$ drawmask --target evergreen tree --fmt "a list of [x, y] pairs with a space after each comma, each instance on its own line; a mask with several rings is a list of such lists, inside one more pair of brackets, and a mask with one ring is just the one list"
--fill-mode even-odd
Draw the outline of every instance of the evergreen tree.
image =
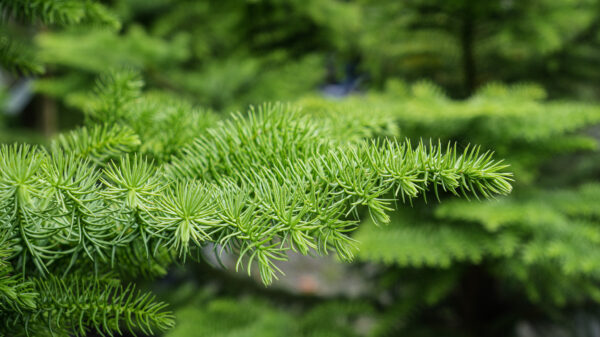
[[413, 81], [425, 77], [440, 84], [454, 96], [465, 97], [474, 93], [475, 89], [490, 82], [504, 81], [513, 82], [532, 81], [540, 83], [551, 89], [551, 94], [563, 96], [567, 95], [588, 98], [598, 98], [592, 83], [598, 78], [598, 35], [600, 19], [600, 2], [593, 0], [575, 1], [563, 0], [505, 1], [501, 0], [485, 1], [463, 0], [440, 1], [435, 0], [385, 1], [359, 1], [364, 16], [361, 38], [357, 42], [361, 49], [365, 67], [377, 85], [382, 86], [390, 76], [401, 76]]
[[[348, 140], [335, 130], [345, 117], [329, 114], [317, 119], [302, 115], [291, 107], [279, 104], [262, 106], [245, 116], [236, 115], [203, 131], [205, 136], [196, 137], [206, 126], [206, 118], [185, 106], [173, 109], [162, 109], [167, 102], [140, 93], [140, 79], [130, 73], [112, 75], [99, 83], [95, 100], [88, 110], [88, 125], [60, 136], [46, 148], [24, 145], [3, 145], [0, 151], [0, 183], [3, 254], [5, 276], [2, 281], [4, 331], [43, 335], [48, 333], [85, 335], [90, 329], [106, 334], [120, 333], [122, 328], [137, 329], [146, 334], [172, 327], [172, 314], [149, 294], [137, 292], [127, 280], [138, 275], [160, 276], [171, 262], [193, 256], [208, 243], [217, 243], [219, 248], [238, 255], [237, 267], [250, 269], [256, 263], [264, 284], [270, 284], [277, 275], [277, 261], [286, 260], [286, 251], [291, 250], [304, 254], [314, 251], [324, 254], [333, 249], [344, 261], [353, 259], [352, 240], [348, 235], [356, 226], [360, 209], [365, 206], [374, 222], [388, 223], [393, 197], [408, 201], [428, 191], [446, 190], [456, 194], [490, 196], [511, 191], [510, 174], [504, 171], [506, 167], [474, 148], [459, 152], [452, 146], [412, 144], [390, 140], [376, 142], [360, 139]], [[151, 134], [153, 128], [165, 128], [165, 122], [171, 123], [173, 134], [158, 138]], [[190, 133], [178, 132], [177, 126], [192, 127]], [[366, 126], [358, 124], [355, 131], [360, 134]]]
[[302, 103], [308, 111], [328, 110], [335, 107], [340, 111], [361, 111], [367, 108], [373, 114], [386, 116], [397, 121], [402, 136], [414, 139], [434, 135], [445, 141], [456, 141], [463, 148], [474, 142], [494, 146], [496, 154], [506, 159], [517, 178], [514, 191], [510, 196], [484, 202], [448, 201], [437, 206], [414, 200], [412, 208], [402, 208], [392, 214], [389, 226], [377, 226], [369, 222], [361, 225], [353, 238], [358, 241], [357, 259], [379, 264], [380, 293], [389, 298], [381, 311], [380, 326], [375, 335], [394, 332], [408, 335], [449, 333], [454, 327], [459, 335], [504, 336], [513, 332], [519, 320], [540, 323], [563, 320], [569, 323], [574, 308], [581, 308], [585, 303], [595, 309], [599, 300], [598, 249], [595, 232], [598, 227], [597, 204], [600, 197], [598, 161], [598, 140], [588, 128], [600, 122], [600, 107], [594, 104], [546, 101], [544, 89], [530, 85], [505, 86], [496, 84], [488, 85], [467, 101], [454, 101], [445, 96], [440, 88], [424, 81], [410, 86], [393, 81], [384, 93], [372, 93], [365, 97], [353, 97], [341, 102], [330, 102], [317, 98], [305, 98]]
[[21, 38], [26, 34], [31, 34], [31, 27], [43, 28], [48, 27], [96, 24], [105, 25], [118, 28], [120, 24], [107, 8], [95, 1], [79, 0], [58, 1], [38, 0], [7, 0], [0, 3], [0, 12], [3, 24], [0, 39], [0, 65], [7, 69], [27, 74], [38, 74], [42, 72], [44, 66], [37, 57], [24, 42], [28, 40]]
[[[104, 4], [89, 0], [9, 0], [1, 2], [0, 65], [17, 76], [35, 76], [34, 85], [44, 118], [60, 110], [59, 128], [72, 129], [39, 142], [11, 126], [0, 131], [0, 155], [0, 336], [162, 334], [169, 336], [390, 336], [497, 336], [516, 335], [520, 325], [547, 336], [542, 327], [568, 332], [581, 317], [596, 315], [600, 306], [597, 202], [600, 198], [597, 131], [600, 108], [592, 103], [547, 100], [547, 96], [597, 98], [598, 0], [477, 1], [455, 0], [368, 1], [231, 1], [119, 0]], [[335, 250], [338, 260], [359, 262], [348, 266], [370, 285], [356, 298], [340, 295], [313, 296], [257, 286], [248, 278], [233, 276], [233, 271], [244, 271], [265, 285], [273, 285], [296, 256], [324, 255]], [[362, 85], [364, 94], [333, 101], [309, 93], [323, 84], [343, 81], [344, 93]], [[504, 85], [493, 82], [541, 82], [548, 91], [532, 84]], [[249, 105], [270, 100], [290, 100], [296, 103]], [[438, 83], [397, 81], [396, 76], [412, 81], [424, 77]], [[155, 285], [169, 289], [169, 305]], [[208, 265], [207, 259], [230, 271]], [[246, 113], [224, 114], [238, 108]]]
[[321, 84], [325, 76], [325, 59], [319, 52], [331, 43], [339, 40], [339, 32], [346, 31], [347, 20], [331, 21], [331, 15], [339, 10], [357, 15], [336, 1], [265, 1], [255, 2], [221, 1], [155, 1], [145, 2], [117, 1], [113, 9], [123, 20], [122, 34], [98, 27], [40, 33], [36, 38], [40, 58], [56, 73], [38, 84], [37, 91], [68, 101], [68, 94], [90, 87], [96, 77], [107, 69], [122, 68], [134, 68], [142, 72], [149, 87], [173, 92], [203, 106], [225, 111], [244, 109], [250, 104], [259, 104], [266, 100], [288, 100], [313, 90]]

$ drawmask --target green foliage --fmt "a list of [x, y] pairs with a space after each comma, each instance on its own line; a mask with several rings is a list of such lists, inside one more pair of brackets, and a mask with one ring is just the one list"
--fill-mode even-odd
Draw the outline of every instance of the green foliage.
[[[132, 26], [122, 35], [117, 35], [114, 31], [98, 28], [81, 29], [64, 31], [60, 33], [41, 33], [36, 38], [36, 42], [40, 49], [39, 57], [46, 63], [55, 66], [67, 66], [78, 70], [79, 74], [71, 74], [80, 77], [88, 72], [93, 75], [102, 73], [109, 69], [113, 69], [121, 67], [132, 67], [138, 69], [150, 68], [156, 70], [168, 68], [174, 64], [181, 64], [189, 59], [187, 48], [189, 37], [185, 34], [181, 34], [170, 40], [165, 40], [149, 36], [142, 27]], [[106, 46], [112, 46], [108, 50]]]
[[445, 87], [452, 95], [469, 96], [479, 86], [494, 81], [534, 81], [542, 83], [555, 94], [593, 98], [597, 96], [589, 85], [599, 75], [596, 71], [598, 50], [598, 2], [593, 0], [585, 1], [555, 0], [515, 1], [508, 2], [499, 0], [480, 2], [461, 0], [444, 1], [432, 0], [401, 1], [359, 1], [363, 14], [362, 21], [363, 27], [355, 41], [362, 53], [364, 67], [379, 86], [383, 86], [388, 78], [398, 76], [412, 81], [425, 77]]
[[[408, 86], [400, 82], [390, 83], [386, 92], [348, 98], [338, 103], [312, 97], [300, 100], [306, 110], [316, 115], [334, 107], [341, 111], [357, 111], [368, 108], [377, 119], [398, 121], [401, 135], [414, 139], [434, 134], [444, 141], [455, 141], [464, 148], [470, 143], [493, 145], [498, 155], [506, 159], [516, 175], [515, 191], [509, 196], [480, 202], [455, 201], [443, 202], [438, 206], [425, 204], [416, 199], [412, 201], [412, 208], [402, 208], [390, 215], [389, 225], [377, 227], [373, 222], [361, 224], [353, 237], [357, 242], [355, 253], [360, 261], [379, 263], [383, 272], [403, 279], [398, 285], [381, 281], [386, 292], [397, 291], [388, 307], [381, 312], [392, 315], [397, 310], [426, 309], [423, 313], [387, 324], [387, 319], [382, 318], [381, 333], [401, 332], [422, 329], [433, 315], [436, 322], [443, 322], [444, 309], [463, 315], [455, 296], [476, 296], [464, 291], [462, 283], [476, 289], [492, 282], [491, 288], [485, 288], [484, 296], [510, 299], [510, 308], [523, 301], [548, 315], [559, 315], [560, 308], [598, 301], [598, 242], [597, 238], [599, 189], [595, 179], [598, 173], [597, 167], [583, 170], [583, 163], [597, 161], [598, 142], [590, 127], [600, 121], [600, 110], [597, 105], [567, 101], [545, 101], [545, 91], [533, 85], [504, 86], [497, 84], [487, 86], [467, 100], [455, 101], [444, 95], [438, 87], [424, 82]], [[408, 294], [413, 286], [422, 286], [421, 293], [441, 293], [438, 301], [415, 300]], [[517, 323], [510, 320], [511, 315], [498, 309], [497, 317], [505, 317], [509, 323], [483, 317], [474, 319], [491, 324], [507, 325], [497, 331], [504, 331]], [[455, 275], [452, 283], [437, 283], [429, 272]], [[455, 316], [454, 320], [476, 328], [477, 324]], [[528, 317], [527, 311], [519, 311], [515, 317]], [[448, 194], [440, 194], [442, 201]]]
[[19, 331], [24, 325], [26, 334], [39, 335], [48, 334], [63, 336], [74, 334], [78, 336], [86, 336], [89, 331], [93, 330], [106, 335], [122, 334], [120, 327], [124, 327], [133, 334], [139, 329], [145, 334], [152, 334], [154, 329], [163, 330], [172, 327], [174, 323], [172, 314], [164, 310], [167, 304], [161, 302], [157, 302], [151, 294], [137, 292], [131, 285], [125, 288], [116, 284], [116, 280], [109, 282], [102, 282], [89, 278], [72, 278], [62, 279], [52, 276], [44, 279], [36, 279], [34, 288], [38, 296], [35, 307], [25, 312], [14, 313], [6, 315], [4, 325], [8, 331]]
[[2, 3], [0, 10], [4, 15], [16, 19], [33, 23], [40, 22], [47, 25], [58, 25], [67, 26], [86, 22], [108, 24], [118, 27], [119, 23], [109, 11], [103, 6], [95, 1], [85, 0], [52, 1], [44, 0], [7, 0]]
[[[361, 336], [360, 323], [355, 319], [370, 317], [371, 307], [364, 303], [357, 303], [349, 301], [331, 301], [316, 305], [307, 310], [295, 310], [280, 304], [276, 305], [256, 297], [236, 298], [216, 297], [205, 294], [195, 295], [193, 300], [177, 312], [178, 322], [175, 328], [165, 335], [169, 337], [204, 336], [232, 337], [237, 336], [302, 336]], [[329, 318], [324, 321], [323, 317]]]
[[[56, 75], [42, 80], [37, 85], [38, 90], [66, 101], [74, 93], [90, 88], [93, 78], [109, 69], [132, 67], [141, 71], [151, 88], [167, 89], [196, 103], [221, 110], [245, 109], [249, 103], [257, 104], [267, 100], [292, 99], [317, 87], [325, 76], [323, 57], [312, 52], [304, 52], [306, 48], [312, 49], [323, 44], [320, 37], [306, 45], [301, 42], [296, 52], [281, 45], [307, 35], [314, 25], [328, 26], [332, 23], [322, 17], [320, 2], [316, 1], [306, 11], [304, 2], [285, 4], [276, 2], [266, 3], [248, 3], [212, 1], [200, 3], [175, 1], [143, 4], [117, 3], [116, 10], [122, 12], [124, 30], [123, 34], [103, 29], [94, 29], [46, 32], [37, 35], [36, 40], [41, 61], [58, 70]], [[302, 11], [289, 16], [289, 8]], [[327, 11], [345, 7], [341, 4]], [[295, 21], [298, 26], [288, 24]]]
[[[169, 94], [158, 92], [150, 92], [142, 93], [143, 81], [136, 71], [119, 71], [104, 75], [97, 83], [93, 94], [85, 94], [72, 97], [71, 105], [84, 111], [87, 120], [91, 127], [98, 128], [97, 123], [111, 125], [102, 127], [93, 136], [83, 135], [88, 140], [82, 141], [71, 140], [73, 144], [82, 144], [76, 146], [84, 146], [88, 141], [93, 141], [105, 146], [101, 139], [110, 139], [115, 142], [115, 146], [127, 146], [120, 152], [129, 152], [137, 150], [161, 162], [166, 161], [178, 150], [189, 143], [206, 129], [216, 123], [217, 118], [209, 111], [205, 111], [195, 108], [188, 102]], [[85, 127], [75, 133], [85, 133]], [[155, 137], [158, 133], [162, 137]]]
[[455, 263], [466, 262], [478, 264], [487, 259], [512, 256], [519, 245], [518, 237], [513, 233], [504, 233], [497, 235], [491, 235], [477, 227], [465, 225], [458, 226], [436, 222], [429, 224], [417, 219], [404, 219], [400, 218], [392, 221], [389, 226], [382, 228], [369, 228], [367, 223], [357, 234], [354, 238], [360, 243], [359, 255], [361, 259], [406, 267], [420, 268], [424, 267], [449, 268]]
[[44, 71], [44, 67], [33, 52], [31, 46], [11, 36], [16, 33], [2, 28], [0, 28], [0, 64], [4, 68], [10, 69], [14, 71], [19, 71], [26, 75], [39, 74]]
[[2, 312], [8, 312], [12, 311], [21, 314], [25, 312], [36, 308], [36, 297], [39, 295], [34, 291], [32, 282], [21, 282], [17, 275], [13, 275], [14, 271], [9, 263], [5, 262], [11, 253], [6, 247], [0, 253], [0, 308]]
[[[462, 0], [358, 1], [321, 0], [295, 1], [111, 1], [105, 5], [89, 0], [8, 0], [1, 3], [0, 60], [2, 67], [24, 75], [46, 73], [34, 83], [43, 103], [57, 102], [62, 127], [69, 124], [69, 115], [82, 113], [85, 126], [58, 135], [46, 146], [2, 145], [0, 157], [0, 335], [110, 335], [161, 332], [174, 326], [174, 317], [163, 302], [133, 288], [133, 283], [165, 275], [171, 264], [201, 257], [244, 270], [270, 284], [282, 274], [281, 265], [295, 254], [318, 255], [335, 251], [341, 260], [360, 260], [354, 267], [373, 287], [362, 293], [367, 304], [323, 299], [319, 306], [300, 296], [290, 296], [277, 303], [247, 296], [214, 268], [208, 273], [223, 293], [199, 295], [175, 310], [180, 320], [171, 334], [216, 336], [285, 335], [299, 336], [410, 335], [506, 336], [531, 322], [571, 318], [571, 308], [596, 308], [600, 302], [597, 204], [600, 198], [597, 129], [600, 111], [596, 104], [546, 98], [570, 96], [597, 99], [600, 13], [597, 0], [471, 1]], [[320, 86], [341, 82], [341, 92], [381, 88], [339, 100], [327, 100], [310, 93]], [[488, 199], [511, 192], [513, 179], [507, 165], [515, 176], [515, 192], [495, 200], [445, 200], [454, 196]], [[195, 107], [197, 103], [219, 112], [242, 110], [228, 117]], [[250, 105], [267, 100], [293, 100], [295, 104]], [[2, 130], [2, 140], [12, 137]]]
[[[71, 0], [63, 1], [41, 0], [7, 0], [0, 3], [0, 18], [3, 24], [0, 34], [0, 65], [9, 70], [26, 74], [38, 74], [43, 72], [44, 68], [43, 61], [31, 51], [30, 47], [20, 41], [24, 39], [16, 22], [32, 25], [57, 26], [68, 26], [90, 24], [108, 26], [118, 29], [120, 24], [113, 14], [103, 5], [93, 0]], [[6, 30], [4, 25], [10, 28]]]
[[419, 82], [409, 87], [400, 82], [390, 82], [385, 93], [372, 93], [366, 97], [351, 97], [341, 102], [335, 102], [313, 99], [302, 99], [299, 103], [305, 106], [307, 111], [337, 109], [341, 111], [355, 111], [365, 109], [377, 118], [396, 121], [400, 127], [400, 135], [414, 139], [425, 137], [440, 137], [442, 141], [457, 140], [463, 146], [469, 143], [475, 143], [491, 147], [503, 158], [507, 158], [507, 162], [520, 178], [516, 183], [529, 184], [539, 176], [538, 169], [548, 160], [556, 155], [597, 149], [597, 142], [592, 135], [584, 134], [577, 131], [600, 121], [600, 108], [593, 104], [569, 101], [544, 101], [545, 93], [540, 87], [531, 85], [518, 85], [510, 87], [494, 84], [484, 87], [472, 97], [466, 100], [457, 101], [449, 99], [438, 87], [426, 82]]
[[[140, 275], [152, 276], [162, 273], [175, 258], [184, 260], [209, 244], [238, 256], [236, 267], [251, 270], [256, 263], [264, 284], [270, 284], [280, 271], [276, 262], [286, 260], [290, 249], [306, 255], [315, 251], [323, 255], [334, 249], [341, 258], [351, 261], [353, 240], [349, 235], [356, 227], [364, 207], [376, 222], [387, 223], [394, 199], [410, 201], [431, 191], [438, 199], [442, 191], [465, 196], [488, 197], [511, 192], [511, 174], [506, 172], [506, 166], [474, 147], [458, 152], [456, 146], [412, 144], [392, 139], [377, 142], [355, 138], [348, 140], [331, 131], [335, 121], [332, 114], [321, 113], [321, 118], [303, 114], [291, 105], [267, 104], [206, 128], [208, 122], [190, 106], [183, 104], [169, 110], [170, 101], [140, 92], [142, 83], [133, 72], [123, 72], [103, 79], [85, 109], [89, 126], [59, 136], [47, 148], [16, 144], [0, 146], [0, 212], [2, 241], [14, 252], [5, 259], [25, 282], [18, 289], [8, 278], [6, 292], [18, 305], [5, 313], [8, 328], [23, 329], [27, 333], [40, 334], [47, 330], [84, 335], [90, 328], [105, 334], [120, 333], [121, 328], [140, 330], [146, 334], [171, 327], [172, 317], [163, 304], [128, 287], [115, 286], [114, 274], [129, 278]], [[166, 125], [180, 125], [193, 131], [175, 133], [156, 139], [155, 134]], [[355, 125], [359, 135], [369, 134], [372, 122]], [[35, 303], [35, 307], [22, 313], [18, 298], [25, 304]]]
[[139, 136], [130, 129], [117, 124], [111, 127], [99, 125], [93, 126], [89, 128], [85, 127], [57, 136], [50, 145], [55, 153], [69, 153], [71, 156], [79, 158], [86, 158], [98, 164], [105, 163], [110, 159], [119, 157], [121, 154], [134, 151], [140, 146], [140, 141]]
[[[54, 71], [51, 77], [43, 80], [39, 90], [52, 93], [62, 100], [73, 91], [89, 88], [96, 75], [114, 67], [130, 66], [141, 70], [151, 87], [176, 91], [197, 103], [227, 111], [273, 99], [293, 99], [318, 87], [324, 82], [342, 82], [358, 74], [342, 74], [346, 64], [361, 70], [370, 87], [382, 88], [388, 79], [400, 77], [410, 80], [427, 78], [441, 85], [453, 96], [469, 97], [479, 86], [498, 81], [533, 81], [542, 83], [554, 95], [568, 95], [593, 99], [597, 97], [592, 84], [597, 78], [599, 7], [597, 1], [537, 0], [526, 3], [495, 0], [483, 4], [462, 0], [449, 1], [423, 0], [405, 2], [360, 0], [351, 2], [335, 0], [307, 1], [206, 1], [202, 2], [166, 0], [145, 2], [133, 1], [114, 1], [110, 8], [90, 0], [49, 1], [37, 0], [9, 0], [0, 7], [5, 16], [24, 22], [38, 22], [55, 26], [78, 26], [78, 29], [44, 31], [36, 36], [40, 60], [32, 70], [48, 64]], [[124, 32], [116, 31], [121, 24]], [[117, 29], [105, 30], [106, 25]]]
[[[264, 269], [263, 276], [268, 284], [273, 274], [271, 258], [282, 258], [281, 246], [290, 238], [292, 245], [304, 253], [317, 246], [324, 253], [332, 244], [341, 256], [350, 258], [345, 246], [348, 240], [344, 233], [353, 222], [337, 221], [343, 215], [355, 212], [357, 206], [366, 205], [375, 219], [387, 222], [385, 211], [390, 210], [389, 201], [382, 196], [392, 190], [395, 196], [411, 199], [430, 189], [438, 194], [438, 186], [450, 192], [486, 196], [510, 191], [509, 176], [499, 171], [506, 167], [493, 162], [488, 154], [479, 156], [477, 151], [466, 151], [462, 156], [451, 150], [443, 156], [439, 147], [427, 148], [422, 144], [416, 149], [390, 141], [383, 147], [362, 143], [347, 147], [333, 146], [311, 137], [322, 133], [317, 127], [280, 104], [250, 115], [250, 120], [237, 119], [209, 132], [210, 137], [197, 139], [167, 166], [165, 177], [162, 170], [139, 158], [126, 159], [105, 168], [95, 167], [88, 158], [79, 159], [84, 152], [99, 160], [98, 151], [64, 151], [75, 148], [67, 142], [77, 137], [62, 137], [61, 141], [67, 144], [48, 153], [28, 146], [3, 146], [2, 151], [2, 187], [7, 221], [14, 224], [7, 235], [19, 241], [26, 250], [19, 267], [25, 268], [28, 256], [41, 273], [57, 259], [70, 257], [73, 263], [80, 253], [85, 253], [92, 261], [107, 260], [111, 247], [124, 244], [132, 223], [119, 221], [121, 212], [135, 212], [139, 199], [157, 205], [157, 213], [142, 220], [159, 242], [164, 232], [171, 246], [181, 253], [187, 253], [190, 240], [198, 245], [212, 237], [219, 237], [224, 247], [239, 248], [242, 256], [250, 253], [250, 263], [255, 256]], [[165, 191], [158, 191], [158, 180], [163, 186], [171, 180], [184, 180]], [[128, 203], [110, 205], [124, 192], [128, 193]], [[105, 183], [107, 190], [98, 189], [97, 183], [101, 175], [106, 175]], [[71, 246], [68, 255], [53, 248]], [[201, 179], [207, 182], [185, 182], [190, 179]], [[48, 239], [59, 236], [57, 243]], [[35, 244], [36, 239], [43, 239], [43, 243]], [[114, 145], [107, 149], [115, 152]], [[56, 218], [45, 223], [48, 217]]]
[[220, 299], [206, 299], [176, 313], [179, 321], [175, 328], [166, 335], [173, 337], [179, 336], [183, 337], [192, 335], [199, 336], [254, 336], [258, 335], [271, 336], [292, 335], [295, 331], [295, 321], [292, 316], [273, 308], [259, 299], [245, 299], [239, 300], [224, 298]]
[[[552, 298], [562, 304], [569, 299], [563, 292], [575, 292], [571, 296], [578, 298], [588, 295], [597, 300], [598, 289], [593, 285], [598, 276], [598, 239], [596, 233], [598, 216], [597, 203], [600, 198], [600, 187], [596, 184], [586, 184], [577, 189], [567, 190], [530, 192], [511, 199], [493, 203], [472, 204], [474, 205], [450, 203], [444, 205], [436, 210], [436, 215], [441, 218], [478, 223], [487, 231], [499, 235], [510, 235], [518, 239], [518, 249], [508, 253], [505, 257], [510, 258], [509, 268], [518, 268], [523, 269], [515, 273], [518, 278], [527, 279], [528, 294], [536, 301], [540, 301], [546, 282], [529, 274], [552, 273], [559, 271], [559, 276], [552, 279], [570, 278], [586, 284], [582, 291], [575, 291], [569, 287], [563, 287], [562, 292], [558, 289], [550, 289]], [[504, 274], [503, 277], [510, 277], [512, 274]]]
[[[374, 221], [389, 222], [386, 211], [392, 210], [387, 192], [392, 192], [394, 198], [410, 200], [431, 189], [437, 195], [439, 189], [457, 194], [476, 195], [504, 194], [510, 191], [510, 176], [500, 171], [506, 167], [491, 161], [489, 153], [480, 156], [477, 149], [467, 150], [461, 155], [450, 147], [444, 155], [440, 146], [428, 148], [421, 143], [416, 149], [412, 149], [410, 143], [400, 144], [390, 140], [382, 144], [360, 142], [356, 145], [333, 147], [325, 142], [327, 135], [314, 124], [281, 105], [260, 110], [247, 122], [238, 117], [232, 121], [208, 132], [208, 136], [199, 138], [168, 166], [172, 177], [203, 177], [228, 188], [219, 190], [222, 201], [217, 200], [217, 213], [225, 225], [217, 232], [222, 246], [233, 245], [249, 256], [248, 266], [256, 257], [261, 267], [261, 277], [270, 284], [273, 268], [271, 260], [285, 259], [276, 242], [290, 242], [292, 248], [306, 254], [312, 248], [322, 252], [334, 247], [341, 258], [351, 260], [352, 254], [345, 245], [351, 240], [344, 234], [353, 227], [354, 221], [337, 221], [342, 215], [356, 214], [357, 206], [366, 205]], [[239, 166], [249, 171], [238, 171]], [[275, 227], [270, 221], [280, 224]]]

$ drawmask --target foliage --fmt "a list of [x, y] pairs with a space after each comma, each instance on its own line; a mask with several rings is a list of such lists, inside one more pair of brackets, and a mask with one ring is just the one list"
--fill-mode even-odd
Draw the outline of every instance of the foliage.
[[[555, 330], [569, 328], [580, 311], [597, 312], [600, 296], [598, 266], [598, 137], [599, 107], [589, 101], [597, 99], [599, 4], [596, 0], [471, 1], [457, 0], [372, 1], [368, 0], [239, 1], [119, 0], [102, 3], [90, 0], [7, 0], [0, 3], [0, 65], [17, 76], [41, 75], [34, 79], [36, 96], [21, 116], [4, 118], [10, 123], [0, 133], [0, 141], [29, 137], [13, 126], [58, 110], [60, 128], [72, 128], [39, 145], [13, 144], [0, 147], [0, 335], [109, 335], [162, 333], [236, 336], [250, 335], [491, 336], [520, 335], [551, 322]], [[193, 266], [190, 260], [206, 259], [272, 283], [301, 255], [322, 255], [333, 251], [342, 260], [368, 284], [356, 300], [262, 288], [201, 261]], [[172, 288], [177, 274], [172, 265], [186, 262], [186, 278], [201, 286], [168, 307], [144, 282], [169, 274], [159, 288]], [[359, 90], [361, 94], [334, 100], [313, 93], [318, 89], [335, 97]], [[290, 100], [295, 103], [252, 105], [270, 100]], [[0, 87], [2, 99], [13, 94]], [[457, 195], [471, 200], [446, 200]]]
[[[454, 101], [445, 96], [438, 87], [423, 81], [410, 86], [398, 82], [390, 83], [387, 91], [333, 102], [311, 97], [301, 100], [307, 111], [324, 111], [334, 106], [343, 111], [370, 109], [373, 115], [384, 115], [397, 121], [402, 135], [413, 139], [430, 135], [440, 136], [443, 141], [452, 140], [463, 146], [471, 142], [494, 145], [497, 155], [504, 157], [517, 176], [512, 196], [481, 202], [452, 201], [433, 206], [415, 200], [412, 208], [403, 208], [390, 215], [390, 225], [381, 227], [362, 223], [354, 237], [359, 242], [356, 252], [359, 260], [382, 264], [382, 274], [403, 279], [400, 284], [385, 283], [381, 291], [397, 291], [393, 304], [383, 311], [393, 313], [399, 303], [426, 307], [427, 314], [411, 316], [404, 325], [393, 325], [386, 331], [407, 332], [423, 328], [433, 314], [436, 326], [443, 325], [443, 310], [449, 310], [463, 316], [452, 320], [474, 335], [491, 325], [498, 327], [488, 334], [502, 334], [518, 324], [510, 318], [536, 320], [524, 310], [515, 312], [517, 304], [543, 312], [542, 317], [566, 317], [555, 310], [598, 301], [598, 246], [595, 233], [598, 226], [597, 207], [599, 189], [595, 180], [598, 174], [597, 166], [586, 170], [587, 163], [597, 163], [598, 140], [587, 128], [600, 122], [600, 110], [597, 105], [567, 101], [546, 101], [542, 88], [530, 85], [505, 86], [497, 84], [487, 86], [468, 100]], [[451, 283], [432, 282], [424, 292], [439, 292], [443, 294], [439, 301], [428, 303], [422, 298], [414, 303], [407, 289], [434, 279], [428, 270], [454, 276]], [[472, 292], [480, 291], [490, 302], [478, 303], [473, 293], [467, 293], [472, 305], [485, 307], [494, 301], [506, 303], [506, 307], [499, 305], [487, 316], [469, 311], [454, 298], [463, 294], [463, 283], [473, 288]]]
[[[55, 69], [56, 74], [38, 82], [37, 91], [52, 95], [66, 101], [73, 92], [89, 89], [94, 78], [109, 69], [122, 68], [134, 68], [142, 72], [150, 87], [174, 92], [197, 104], [225, 111], [245, 109], [248, 104], [259, 104], [266, 100], [291, 99], [317, 87], [324, 77], [324, 57], [304, 50], [324, 44], [320, 37], [306, 45], [301, 39], [311, 32], [330, 22], [321, 17], [320, 2], [316, 1], [310, 4], [311, 9], [305, 8], [304, 2], [278, 3], [209, 1], [200, 3], [189, 1], [163, 1], [131, 4], [120, 0], [114, 8], [124, 18], [122, 34], [100, 28], [47, 32], [37, 35], [36, 40], [42, 62]], [[301, 40], [297, 48], [290, 48], [284, 43]], [[294, 9], [293, 16], [289, 16], [289, 9]]]
[[553, 95], [569, 95], [590, 98], [597, 97], [591, 84], [599, 74], [591, 69], [597, 68], [599, 11], [599, 3], [593, 0], [587, 1], [554, 0], [516, 1], [504, 1], [498, 0], [482, 2], [463, 0], [441, 1], [436, 0], [394, 1], [375, 1], [365, 0], [360, 2], [364, 16], [362, 33], [356, 43], [363, 49], [364, 66], [377, 84], [382, 87], [388, 78], [399, 75], [406, 79], [415, 80], [425, 77], [443, 86], [455, 96], [470, 96], [478, 87], [494, 81], [533, 81], [541, 83], [550, 89]]
[[0, 13], [2, 20], [8, 27], [15, 26], [10, 29], [2, 29], [0, 37], [0, 63], [4, 68], [18, 72], [29, 73], [40, 73], [44, 65], [31, 53], [20, 47], [20, 38], [15, 39], [15, 30], [19, 29], [17, 22], [32, 25], [57, 26], [68, 26], [80, 24], [99, 24], [117, 28], [121, 25], [111, 12], [105, 6], [95, 1], [83, 0], [54, 1], [50, 0], [7, 0], [0, 3]]
[[[368, 304], [346, 301], [334, 301], [318, 304], [305, 311], [291, 309], [281, 304], [275, 304], [253, 296], [239, 299], [222, 296], [218, 297], [210, 294], [201, 293], [194, 296], [192, 300], [176, 312], [179, 321], [177, 326], [165, 335], [169, 337], [204, 336], [283, 336], [360, 336], [360, 322], [356, 319], [369, 317], [373, 310]], [[323, 317], [329, 318], [326, 322]]]
[[[176, 141], [169, 137], [153, 138], [147, 132], [164, 125], [163, 120], [174, 120], [174, 125], [193, 122], [196, 113], [187, 106], [163, 110], [166, 100], [153, 105], [155, 96], [142, 96], [138, 79], [130, 73], [116, 74], [100, 82], [87, 114], [90, 125], [60, 136], [47, 148], [24, 145], [3, 145], [0, 149], [0, 203], [3, 243], [13, 252], [5, 258], [18, 277], [33, 283], [33, 290], [25, 287], [20, 294], [9, 277], [7, 285], [11, 297], [35, 294], [34, 307], [27, 313], [13, 309], [4, 313], [7, 329], [21, 329], [32, 334], [47, 329], [84, 334], [90, 329], [109, 334], [120, 332], [119, 321], [129, 329], [134, 327], [147, 334], [173, 325], [171, 314], [148, 294], [139, 294], [130, 287], [115, 286], [115, 273], [124, 277], [161, 272], [176, 258], [184, 259], [209, 243], [217, 243], [215, 247], [238, 255], [237, 267], [250, 269], [256, 262], [265, 285], [271, 283], [278, 270], [276, 262], [287, 259], [286, 252], [292, 250], [306, 255], [315, 250], [323, 255], [334, 249], [342, 259], [352, 260], [350, 233], [357, 226], [360, 207], [366, 207], [375, 221], [386, 224], [393, 199], [409, 201], [429, 191], [438, 197], [442, 190], [456, 194], [487, 197], [511, 192], [511, 174], [505, 172], [506, 167], [475, 147], [458, 152], [456, 147], [420, 144], [416, 147], [391, 139], [383, 142], [349, 141], [335, 137], [330, 124], [303, 115], [291, 106], [279, 104], [265, 105], [249, 112], [247, 116], [236, 114], [199, 134], [176, 133]], [[204, 128], [204, 118], [190, 128]]]

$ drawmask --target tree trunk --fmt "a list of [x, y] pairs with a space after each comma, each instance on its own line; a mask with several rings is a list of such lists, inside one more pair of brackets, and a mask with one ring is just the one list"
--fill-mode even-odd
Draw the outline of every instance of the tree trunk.
[[41, 128], [43, 133], [46, 138], [52, 137], [57, 131], [57, 111], [56, 102], [51, 97], [44, 96], [42, 98], [41, 121]]

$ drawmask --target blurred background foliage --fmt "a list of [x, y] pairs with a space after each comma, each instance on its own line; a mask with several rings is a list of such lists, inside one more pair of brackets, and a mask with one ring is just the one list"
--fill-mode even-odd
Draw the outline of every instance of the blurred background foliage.
[[[267, 101], [287, 101], [302, 107], [305, 113], [328, 116], [344, 137], [403, 137], [458, 142], [463, 148], [476, 143], [506, 159], [516, 176], [512, 196], [492, 201], [447, 201], [423, 200], [396, 212], [390, 225], [362, 224], [353, 237], [358, 241], [357, 263], [341, 266], [335, 260], [294, 258], [280, 267], [288, 274], [270, 289], [218, 266], [229, 263], [226, 256], [219, 262], [207, 252], [206, 261], [175, 268], [165, 279], [150, 285], [172, 299], [179, 322], [166, 336], [600, 336], [600, 128], [600, 0], [403, 0], [286, 0], [218, 1], [148, 0], [81, 1], [6, 0], [0, 7], [4, 19], [0, 34], [1, 84], [0, 141], [44, 142], [51, 136], [81, 123], [86, 115], [112, 108], [98, 105], [104, 73], [125, 68], [123, 84], [134, 85], [143, 99], [123, 97], [130, 115], [122, 116], [143, 141], [144, 152], [160, 161], [232, 111]], [[26, 17], [10, 17], [15, 6], [27, 6], [33, 11], [50, 2], [55, 13], [33, 22]], [[353, 123], [373, 126], [370, 134], [353, 134]], [[141, 73], [145, 83], [135, 83], [133, 73]]]

